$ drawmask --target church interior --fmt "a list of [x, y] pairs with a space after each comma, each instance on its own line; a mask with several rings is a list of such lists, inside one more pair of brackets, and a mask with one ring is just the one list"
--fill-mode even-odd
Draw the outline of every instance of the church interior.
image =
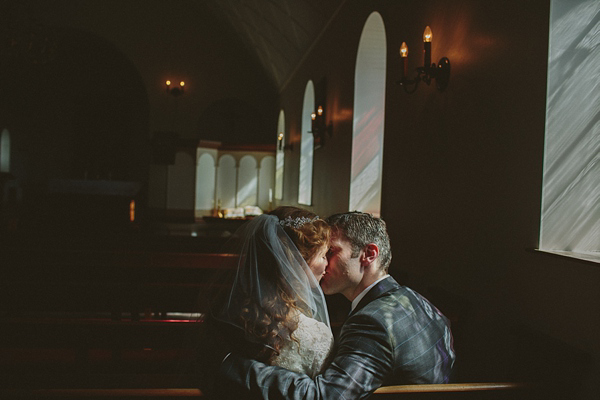
[[[546, 388], [543, 398], [593, 399], [600, 390], [600, 94], [600, 4], [593, 0], [369, 0], [19, 0], [1, 0], [0, 5], [0, 353], [0, 387], [11, 390], [42, 389], [196, 388], [189, 366], [196, 323], [198, 296], [213, 273], [232, 264], [232, 256], [220, 250], [235, 229], [254, 215], [285, 205], [303, 207], [323, 216], [354, 209], [374, 213], [386, 221], [393, 252], [390, 275], [428, 298], [453, 322], [456, 382], [533, 382]], [[343, 297], [327, 296], [333, 322], [342, 321], [349, 306]], [[433, 34], [430, 42], [423, 36], [427, 26]]]

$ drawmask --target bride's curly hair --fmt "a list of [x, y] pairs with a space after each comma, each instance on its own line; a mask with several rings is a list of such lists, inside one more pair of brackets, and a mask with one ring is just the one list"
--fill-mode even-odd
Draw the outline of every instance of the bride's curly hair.
[[290, 224], [284, 223], [283, 226], [284, 230], [292, 240], [307, 263], [316, 252], [324, 246], [328, 246], [331, 235], [331, 229], [328, 223], [324, 220], [320, 218], [314, 213], [297, 207], [289, 206], [281, 206], [270, 212], [269, 214], [277, 216], [280, 221], [297, 221], [303, 218], [311, 220], [297, 227]]
[[[256, 356], [257, 359], [269, 364], [279, 352], [286, 341], [295, 339], [292, 334], [298, 327], [297, 313], [292, 311], [297, 310], [307, 313], [304, 307], [295, 300], [292, 290], [283, 279], [276, 261], [270, 251], [264, 246], [259, 246], [258, 251], [260, 274], [269, 287], [262, 299], [262, 304], [258, 304], [249, 296], [242, 296], [241, 313], [240, 317], [244, 327], [246, 336], [250, 341], [263, 344], [263, 347]], [[310, 211], [295, 207], [285, 206], [274, 210], [269, 214], [277, 216], [280, 221], [289, 221], [282, 224], [285, 231], [292, 240], [307, 263], [324, 246], [328, 246], [331, 234], [331, 229], [325, 221]], [[304, 223], [293, 223], [300, 221]]]

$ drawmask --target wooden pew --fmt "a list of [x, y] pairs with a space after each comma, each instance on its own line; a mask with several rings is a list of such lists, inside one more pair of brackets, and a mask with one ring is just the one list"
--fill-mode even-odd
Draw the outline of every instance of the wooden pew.
[[[491, 382], [487, 383], [473, 383], [410, 385], [389, 386], [378, 388], [370, 398], [374, 399], [387, 398], [411, 398], [427, 398], [444, 399], [448, 398], [465, 399], [469, 398], [486, 399], [509, 399], [522, 398], [517, 395], [529, 386], [523, 384], [506, 382], [500, 383]], [[171, 399], [187, 397], [196, 398], [202, 397], [201, 390], [193, 388], [178, 388], [168, 389], [161, 388], [157, 389], [66, 389], [18, 390], [5, 390], [0, 393], [16, 398], [74, 398], [85, 399], [89, 398], [100, 399], [128, 399], [132, 398]], [[425, 394], [430, 397], [418, 397]]]
[[230, 254], [137, 251], [61, 250], [50, 249], [23, 251], [16, 249], [2, 253], [3, 266], [0, 270], [0, 329], [3, 339], [0, 345], [0, 387], [18, 389], [28, 387], [36, 389], [55, 388], [92, 388], [96, 387], [120, 389], [193, 386], [195, 378], [189, 372], [194, 356], [193, 347], [199, 324], [185, 321], [198, 319], [200, 309], [197, 300], [215, 273], [227, 272], [236, 267], [237, 255]]
[[433, 384], [409, 385], [385, 386], [377, 389], [370, 398], [375, 399], [399, 399], [403, 398], [418, 399], [462, 399], [494, 400], [507, 399], [515, 400], [520, 399], [533, 399], [534, 394], [533, 387], [528, 384], [512, 382], [479, 382], [473, 383]]
[[114, 388], [136, 388], [177, 387], [183, 385], [193, 386], [196, 378], [193, 374], [195, 347], [201, 324], [196, 322], [144, 320], [140, 321], [122, 321], [90, 319], [0, 319], [0, 329], [3, 333], [3, 340], [0, 344], [0, 388], [91, 388], [95, 387]]
[[0, 315], [12, 317], [27, 315], [39, 316], [50, 313], [81, 314], [100, 316], [108, 314], [117, 319], [130, 315], [135, 319], [140, 319], [143, 314], [153, 312], [163, 316], [167, 312], [186, 312], [197, 311], [197, 300], [215, 274], [235, 268], [237, 256], [233, 254], [150, 252], [54, 251], [15, 252], [1, 255], [6, 267], [0, 270]]
[[175, 388], [173, 389], [57, 389], [11, 390], [0, 390], [0, 394], [3, 398], [50, 399], [106, 399], [115, 400], [136, 398], [151, 399], [159, 399], [164, 400], [186, 398], [201, 398], [202, 394], [200, 390], [196, 389], [179, 389]]
[[[43, 250], [24, 253], [17, 251], [2, 257], [13, 267], [0, 270], [0, 312], [5, 317], [0, 320], [0, 330], [8, 333], [0, 346], [0, 367], [3, 377], [0, 387], [12, 397], [41, 398], [128, 398], [135, 397], [162, 398], [199, 397], [201, 393], [193, 388], [193, 378], [180, 364], [190, 362], [193, 356], [189, 339], [198, 325], [183, 322], [143, 320], [146, 309], [163, 316], [169, 311], [191, 312], [198, 294], [213, 273], [234, 268], [238, 256], [229, 254], [129, 251], [111, 252], [94, 250], [62, 251]], [[407, 396], [416, 398], [515, 398], [521, 386], [509, 383], [473, 383], [448, 385], [413, 385], [379, 388], [372, 398]], [[77, 312], [112, 315], [113, 319], [75, 317]], [[44, 314], [56, 313], [68, 318], [44, 318]]]

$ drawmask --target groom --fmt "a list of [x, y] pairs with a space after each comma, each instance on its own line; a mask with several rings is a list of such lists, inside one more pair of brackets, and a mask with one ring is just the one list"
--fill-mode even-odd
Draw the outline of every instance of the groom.
[[391, 250], [385, 222], [366, 213], [352, 212], [330, 216], [328, 220], [333, 232], [326, 272], [320, 284], [325, 294], [341, 293], [352, 302], [351, 312], [342, 327], [337, 341], [334, 359], [327, 369], [313, 380], [309, 376], [244, 358], [234, 353], [227, 357], [222, 364], [220, 374], [227, 384], [236, 384], [259, 398], [312, 399], [336, 398], [341, 399], [357, 399], [367, 397], [381, 385], [404, 384], [448, 383], [455, 357], [452, 345], [452, 337], [448, 320], [427, 300], [407, 287], [400, 286], [387, 272], [391, 259]]

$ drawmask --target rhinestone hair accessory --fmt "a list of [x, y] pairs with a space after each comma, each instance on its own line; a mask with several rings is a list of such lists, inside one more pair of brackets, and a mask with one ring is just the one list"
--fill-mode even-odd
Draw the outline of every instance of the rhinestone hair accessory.
[[301, 217], [292, 218], [289, 216], [284, 219], [279, 221], [279, 224], [283, 227], [291, 227], [295, 229], [299, 229], [300, 228], [307, 223], [312, 222], [318, 219], [320, 217], [316, 216], [315, 218]]

